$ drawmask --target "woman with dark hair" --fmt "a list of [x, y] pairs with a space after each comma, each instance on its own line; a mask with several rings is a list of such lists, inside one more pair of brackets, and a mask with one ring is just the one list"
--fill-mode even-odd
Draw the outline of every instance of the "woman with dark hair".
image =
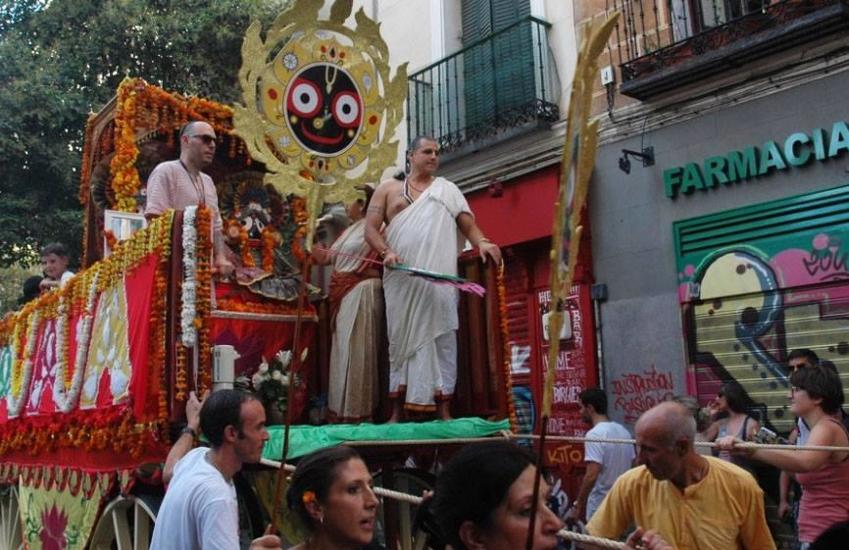
[[383, 300], [382, 283], [379, 270], [368, 259], [377, 260], [377, 255], [364, 240], [365, 214], [374, 190], [369, 184], [357, 187], [364, 192], [364, 198], [359, 198], [348, 205], [346, 212], [353, 223], [335, 240], [328, 250], [317, 249], [313, 257], [318, 264], [333, 264], [329, 293], [331, 321], [333, 332], [329, 372], [328, 411], [331, 422], [360, 422], [370, 420], [378, 401], [378, 362], [382, 339]]
[[[527, 450], [504, 440], [469, 445], [452, 458], [438, 477], [434, 497], [430, 505], [439, 536], [455, 550], [513, 550], [525, 548], [533, 499], [533, 485], [536, 474], [535, 457]], [[548, 508], [549, 484], [541, 479], [534, 528], [534, 550], [548, 550], [557, 547], [557, 534], [564, 522]], [[653, 532], [643, 534], [639, 528], [628, 540], [629, 545], [641, 542], [643, 548], [660, 550], [669, 547]]]
[[797, 473], [796, 477], [803, 489], [798, 521], [800, 546], [805, 549], [833, 524], [849, 520], [849, 451], [802, 450], [807, 446], [830, 446], [849, 447], [849, 432], [837, 418], [843, 398], [843, 388], [837, 372], [820, 365], [796, 370], [790, 376], [791, 388], [790, 393], [791, 411], [796, 415], [803, 418], [812, 431], [805, 445], [788, 450], [758, 449], [741, 449], [735, 446], [741, 442], [739, 437], [727, 436], [717, 441], [718, 445], [725, 450], [744, 454], [753, 459], [768, 463], [785, 471]]
[[329, 549], [334, 550], [357, 550], [369, 545], [373, 540], [376, 514], [379, 502], [372, 489], [372, 478], [365, 464], [355, 449], [347, 446], [336, 446], [316, 451], [301, 460], [292, 476], [287, 493], [287, 503], [289, 510], [296, 513], [309, 533], [307, 540], [292, 549], [299, 550]]
[[[713, 415], [719, 418], [705, 431], [705, 440], [714, 441], [729, 435], [733, 435], [744, 441], [750, 441], [760, 428], [759, 422], [748, 414], [746, 407], [746, 398], [745, 391], [739, 383], [731, 381], [723, 384], [712, 405]], [[744, 457], [733, 455], [727, 451], [720, 451], [717, 457], [748, 469], [750, 466]]]

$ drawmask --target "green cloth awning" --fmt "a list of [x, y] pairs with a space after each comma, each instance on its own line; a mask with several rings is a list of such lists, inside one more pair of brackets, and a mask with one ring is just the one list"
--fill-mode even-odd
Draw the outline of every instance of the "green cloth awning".
[[[356, 424], [338, 424], [318, 426], [300, 425], [290, 427], [289, 459], [302, 456], [319, 449], [348, 442], [365, 441], [385, 441], [390, 445], [393, 441], [451, 439], [484, 437], [497, 434], [501, 431], [510, 429], [509, 421], [505, 419], [500, 421], [489, 421], [474, 417], [467, 417], [443, 421], [439, 420], [417, 423], [401, 423], [376, 425], [368, 423]], [[268, 426], [270, 437], [263, 450], [263, 459], [280, 460], [283, 449], [284, 426]]]

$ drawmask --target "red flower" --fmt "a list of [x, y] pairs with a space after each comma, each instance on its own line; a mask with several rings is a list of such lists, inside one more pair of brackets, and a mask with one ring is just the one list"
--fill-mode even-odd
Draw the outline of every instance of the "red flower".
[[64, 512], [54, 504], [50, 509], [42, 512], [42, 520], [43, 526], [39, 536], [42, 542], [42, 546], [43, 550], [65, 550], [67, 543], [65, 536], [65, 531], [68, 523], [68, 519]]

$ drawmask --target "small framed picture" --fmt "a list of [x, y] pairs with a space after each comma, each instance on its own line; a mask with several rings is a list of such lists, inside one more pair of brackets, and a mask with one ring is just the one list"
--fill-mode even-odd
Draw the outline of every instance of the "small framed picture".
[[103, 257], [106, 258], [111, 254], [111, 248], [109, 244], [112, 236], [117, 241], [121, 241], [129, 239], [135, 232], [147, 226], [147, 221], [143, 214], [122, 212], [113, 210], [104, 210], [104, 239], [103, 244], [104, 252]]

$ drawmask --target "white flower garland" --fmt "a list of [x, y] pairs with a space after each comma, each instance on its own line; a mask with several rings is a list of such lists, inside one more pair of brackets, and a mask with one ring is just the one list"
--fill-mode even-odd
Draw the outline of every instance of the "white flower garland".
[[197, 206], [190, 206], [184, 210], [182, 234], [183, 256], [183, 272], [184, 278], [182, 283], [181, 298], [181, 340], [184, 346], [188, 348], [194, 347], [197, 342], [197, 329], [195, 325], [196, 311], [197, 239], [197, 231], [195, 224]]
[[[97, 288], [99, 273], [98, 271], [92, 279], [87, 297], [85, 310], [76, 327], [76, 340], [77, 346], [76, 350], [73, 375], [70, 389], [66, 392], [64, 382], [67, 363], [62, 356], [59, 360], [59, 365], [54, 383], [54, 401], [61, 412], [68, 413], [76, 406], [81, 391], [88, 353], [92, 323], [94, 314], [94, 304], [97, 294]], [[64, 328], [59, 325], [59, 321], [64, 321], [64, 306], [60, 300], [60, 316], [57, 322], [57, 350], [61, 351], [64, 337]]]
[[57, 309], [57, 315], [55, 325], [56, 336], [55, 341], [56, 373], [53, 383], [54, 404], [56, 401], [57, 390], [64, 392], [64, 381], [68, 363], [63, 352], [66, 342], [66, 327], [68, 323], [67, 314], [67, 309], [65, 303], [65, 296], [60, 293]]
[[35, 349], [37, 332], [40, 321], [40, 314], [35, 310], [30, 316], [27, 334], [27, 341], [24, 352], [23, 358], [20, 389], [19, 395], [15, 395], [11, 388], [7, 397], [8, 413], [8, 418], [14, 418], [19, 416], [29, 394], [29, 385], [32, 377], [33, 365], [32, 357]]

